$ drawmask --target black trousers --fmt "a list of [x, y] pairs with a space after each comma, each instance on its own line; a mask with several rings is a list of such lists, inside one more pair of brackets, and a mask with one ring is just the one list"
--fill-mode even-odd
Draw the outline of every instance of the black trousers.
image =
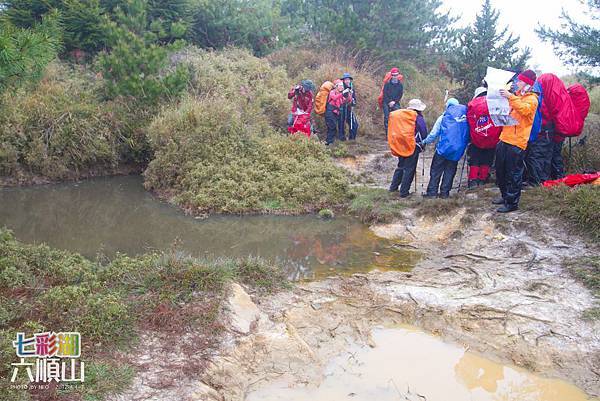
[[495, 148], [486, 149], [477, 147], [472, 143], [470, 143], [467, 152], [469, 166], [492, 166], [494, 161]]
[[550, 169], [550, 179], [558, 179], [563, 178], [565, 174], [564, 170], [564, 166], [562, 154], [562, 150], [564, 141], [564, 137], [560, 142], [552, 142], [552, 155]]
[[518, 206], [521, 194], [522, 181], [524, 169], [524, 164], [525, 150], [513, 145], [500, 141], [496, 148], [496, 182], [500, 190], [506, 206]]
[[[427, 189], [427, 196], [438, 196], [438, 187], [440, 197], [448, 197], [453, 185], [453, 181], [457, 170], [458, 161], [449, 160], [435, 152], [432, 161], [430, 169], [430, 180]], [[441, 180], [441, 189], [440, 187], [440, 178]]]
[[387, 138], [389, 116], [389, 114], [393, 111], [400, 109], [400, 105], [396, 102], [392, 108], [391, 108], [386, 104], [384, 102], [383, 107], [384, 119], [384, 123], [386, 138]]
[[334, 142], [336, 137], [340, 140], [344, 141], [345, 139], [341, 130], [340, 131], [341, 126], [339, 114], [335, 114], [332, 109], [328, 104], [325, 115], [325, 120], [327, 128], [327, 133], [326, 144], [330, 144]]
[[417, 145], [413, 154], [408, 157], [398, 157], [398, 164], [393, 176], [392, 182], [389, 189], [391, 191], [397, 191], [400, 187], [400, 196], [406, 196], [409, 194], [409, 190], [415, 175], [417, 165], [420, 151], [420, 149]]
[[535, 141], [528, 144], [525, 161], [527, 170], [527, 181], [533, 185], [538, 185], [549, 179], [550, 175], [552, 155], [553, 153], [553, 143], [549, 133], [545, 131], [541, 131]]

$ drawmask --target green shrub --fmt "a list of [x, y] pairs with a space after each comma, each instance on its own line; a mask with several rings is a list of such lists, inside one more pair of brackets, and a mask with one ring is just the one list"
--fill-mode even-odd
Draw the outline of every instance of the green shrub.
[[600, 171], [600, 114], [589, 114], [585, 122], [584, 130], [580, 137], [571, 139], [572, 147], [571, 154], [569, 151], [569, 139], [565, 140], [563, 148], [563, 156], [568, 172], [573, 173], [592, 172]]
[[335, 216], [334, 212], [330, 209], [321, 209], [318, 214], [319, 214], [319, 217], [323, 219], [333, 219]]
[[595, 185], [583, 185], [573, 188], [562, 186], [547, 188], [542, 187], [529, 190], [523, 193], [523, 199], [522, 206], [525, 210], [529, 210], [545, 214], [549, 216], [563, 218], [570, 222], [581, 231], [586, 232], [596, 239], [600, 239], [600, 187]]
[[[98, 399], [107, 393], [122, 391], [134, 374], [127, 365], [115, 364], [110, 356], [130, 345], [141, 328], [158, 332], [191, 331], [203, 337], [199, 344], [215, 344], [220, 332], [218, 320], [226, 294], [226, 285], [233, 280], [237, 280], [258, 291], [272, 292], [287, 285], [283, 269], [257, 258], [208, 260], [192, 258], [175, 251], [162, 254], [148, 254], [133, 258], [117, 255], [114, 260], [103, 265], [69, 252], [56, 250], [43, 245], [25, 245], [15, 240], [10, 232], [0, 229], [0, 368], [0, 377], [6, 377], [16, 357], [11, 342], [18, 331], [30, 334], [47, 330], [81, 332], [86, 362], [92, 360], [89, 380], [82, 391], [86, 399]], [[13, 394], [0, 389], [0, 396], [16, 399]], [[120, 385], [110, 385], [114, 375], [122, 376], [119, 380]], [[14, 266], [22, 273], [19, 280], [14, 279], [14, 270]], [[102, 346], [95, 347], [100, 341]]]
[[98, 83], [94, 76], [80, 68], [73, 68], [60, 63], [55, 63], [48, 68], [45, 77], [35, 89], [28, 91], [22, 90], [5, 93], [0, 100], [0, 175], [17, 176], [21, 174], [31, 174], [44, 176], [53, 179], [76, 178], [90, 169], [112, 170], [135, 149], [143, 149], [146, 143], [135, 135], [136, 118], [130, 119], [136, 112], [145, 115], [138, 110], [125, 111], [118, 102], [102, 102], [97, 96]]
[[348, 182], [344, 172], [332, 163], [323, 145], [303, 137], [288, 138], [278, 134], [259, 116], [249, 115], [236, 103], [218, 96], [208, 98], [184, 100], [179, 106], [164, 111], [153, 121], [148, 130], [155, 156], [145, 173], [145, 188], [155, 191], [193, 213], [201, 213], [209, 211], [228, 213], [259, 212], [299, 212], [342, 203], [347, 196]]
[[353, 193], [354, 197], [348, 207], [349, 212], [357, 217], [364, 223], [388, 223], [401, 216], [406, 205], [398, 198], [397, 194], [390, 193], [387, 189], [361, 187], [353, 189]]
[[190, 87], [190, 93], [197, 97], [210, 97], [217, 96], [226, 99], [239, 109], [246, 119], [252, 119], [254, 124], [263, 124], [267, 123], [274, 127], [285, 128], [290, 106], [287, 95], [291, 83], [284, 69], [279, 67], [274, 67], [265, 60], [254, 56], [246, 49], [232, 48], [217, 52], [206, 51], [191, 47], [181, 52], [174, 57], [177, 63], [187, 65], [191, 72]]

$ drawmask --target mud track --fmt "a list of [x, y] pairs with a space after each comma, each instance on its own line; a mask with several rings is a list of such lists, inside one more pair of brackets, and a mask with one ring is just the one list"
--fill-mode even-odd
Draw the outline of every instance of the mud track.
[[498, 219], [482, 201], [481, 210], [465, 220], [465, 207], [448, 217], [416, 217], [415, 210], [407, 208], [404, 216], [394, 223], [371, 227], [377, 235], [397, 241], [395, 246], [421, 250], [424, 257], [411, 272], [374, 272], [346, 277], [333, 277], [317, 282], [295, 284], [293, 289], [267, 297], [248, 296], [242, 287], [234, 284], [228, 308], [229, 329], [218, 355], [213, 356], [201, 379], [182, 379], [172, 386], [149, 392], [146, 382], [157, 373], [150, 370], [137, 375], [133, 389], [116, 399], [197, 400], [243, 401], [248, 393], [275, 381], [296, 385], [317, 385], [323, 380], [326, 363], [356, 342], [373, 346], [370, 333], [374, 326], [407, 323], [437, 334], [447, 341], [457, 343], [499, 362], [517, 365], [537, 373], [570, 381], [592, 396], [600, 396], [600, 322], [584, 320], [581, 314], [596, 302], [592, 294], [572, 277], [561, 265], [564, 258], [599, 254], [597, 246], [568, 235], [557, 221], [541, 221], [538, 216], [519, 212]]

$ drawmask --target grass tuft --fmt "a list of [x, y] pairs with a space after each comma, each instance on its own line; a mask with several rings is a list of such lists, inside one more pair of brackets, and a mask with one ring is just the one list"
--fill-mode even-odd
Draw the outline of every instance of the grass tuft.
[[[227, 284], [234, 280], [245, 284], [255, 291], [271, 293], [287, 286], [283, 270], [257, 258], [208, 260], [192, 258], [176, 251], [148, 254], [133, 258], [121, 255], [105, 264], [90, 261], [76, 254], [52, 249], [44, 245], [28, 245], [17, 242], [9, 231], [0, 229], [0, 358], [0, 377], [8, 377], [11, 362], [16, 358], [11, 344], [16, 332], [22, 331], [30, 334], [47, 330], [58, 331], [80, 331], [83, 339], [83, 354], [86, 360], [92, 360], [90, 381], [86, 383], [83, 395], [85, 399], [99, 399], [102, 395], [120, 389], [133, 373], [128, 365], [114, 365], [114, 355], [127, 349], [140, 330], [150, 330], [157, 333], [190, 332], [201, 337], [205, 349], [196, 349], [196, 353], [207, 352], [216, 345], [223, 326], [219, 323], [222, 304], [226, 297]], [[8, 389], [0, 389], [0, 399], [14, 399]]]
[[593, 238], [600, 239], [600, 186], [590, 185], [581, 185], [581, 186], [570, 188], [566, 186], [560, 186], [549, 188], [541, 187], [528, 190], [523, 192], [521, 206], [524, 210], [533, 211], [551, 217], [560, 217], [566, 220], [579, 230], [588, 234]]

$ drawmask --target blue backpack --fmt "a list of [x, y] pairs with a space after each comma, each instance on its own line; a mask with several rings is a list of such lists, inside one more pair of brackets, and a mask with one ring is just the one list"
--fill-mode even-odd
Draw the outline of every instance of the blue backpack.
[[469, 142], [469, 128], [466, 115], [467, 111], [467, 106], [463, 105], [451, 105], [446, 110], [443, 116], [442, 120], [440, 137], [436, 149], [437, 153], [449, 160], [456, 161], [460, 160]]
[[533, 86], [533, 92], [538, 93], [538, 104], [535, 115], [529, 139], [529, 142], [534, 142], [537, 138], [538, 134], [541, 132], [542, 122], [542, 115], [541, 110], [543, 98], [543, 89], [539, 81], [536, 81]]

